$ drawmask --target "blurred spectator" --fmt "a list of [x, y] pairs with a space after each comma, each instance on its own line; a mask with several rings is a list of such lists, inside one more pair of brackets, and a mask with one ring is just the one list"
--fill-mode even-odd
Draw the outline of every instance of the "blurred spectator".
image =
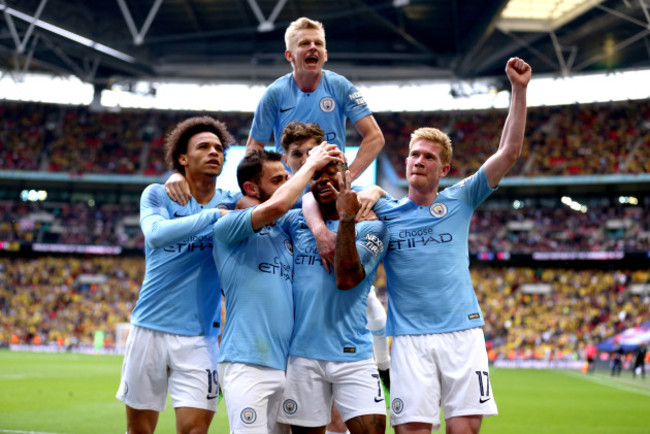
[[[601, 342], [617, 333], [650, 320], [650, 296], [628, 293], [627, 285], [650, 282], [650, 270], [629, 271], [621, 270], [582, 270], [542, 268], [501, 268], [473, 267], [472, 277], [486, 322], [484, 329], [486, 340], [494, 351], [494, 357], [504, 359], [554, 359], [577, 360], [584, 354], [584, 342], [591, 340]], [[521, 289], [526, 283], [541, 283], [550, 285], [551, 291], [547, 294], [524, 293]]]
[[103, 204], [92, 206], [84, 202], [67, 203], [47, 202], [28, 202], [0, 201], [0, 212], [3, 216], [0, 226], [0, 241], [17, 241], [29, 243], [46, 243], [100, 245], [107, 245], [142, 249], [144, 244], [143, 236], [139, 226], [139, 204]]
[[[78, 174], [83, 173], [162, 175], [166, 171], [162, 156], [162, 141], [168, 127], [197, 112], [131, 109], [92, 111], [87, 107], [23, 102], [3, 102], [0, 112], [0, 168], [12, 170], [43, 170]], [[509, 176], [534, 176], [624, 174], [650, 173], [650, 100], [528, 108], [525, 152]], [[503, 121], [502, 109], [437, 112], [374, 113], [386, 139], [385, 153], [399, 175], [403, 177], [403, 161], [406, 156], [410, 132], [421, 126], [434, 126], [448, 132], [454, 145], [454, 160], [449, 177], [465, 177], [474, 172], [497, 145]], [[218, 113], [241, 146], [245, 145], [253, 113]], [[350, 145], [358, 145], [361, 137], [350, 127], [347, 139]]]
[[[472, 271], [472, 278], [486, 321], [484, 331], [492, 360], [500, 359], [577, 360], [585, 353], [585, 341], [602, 341], [624, 330], [650, 320], [650, 296], [629, 293], [626, 289], [629, 284], [650, 282], [650, 271], [548, 269], [475, 267]], [[33, 343], [36, 335], [43, 344], [56, 343], [67, 346], [73, 344], [92, 346], [95, 330], [105, 331], [107, 347], [114, 345], [116, 325], [121, 322], [128, 322], [144, 275], [144, 257], [84, 257], [58, 256], [35, 258], [0, 258], [0, 346], [15, 343]], [[525, 283], [546, 283], [552, 287], [549, 294], [530, 294], [520, 291]], [[385, 304], [385, 281], [382, 268], [375, 283], [380, 300]]]
[[129, 321], [144, 275], [144, 259], [140, 257], [66, 257], [14, 258], [0, 257], [0, 344], [17, 343], [54, 343], [61, 346], [78, 345], [93, 346], [95, 331], [100, 330], [106, 333], [105, 343], [112, 344], [115, 340], [115, 331], [118, 323]]
[[617, 342], [612, 353], [611, 368], [611, 376], [620, 376], [622, 370], [622, 366], [624, 355], [624, 351], [619, 343]]
[[[599, 205], [591, 206], [586, 213], [577, 212], [555, 201], [549, 204], [532, 205], [519, 209], [489, 201], [477, 209], [473, 217], [469, 237], [469, 250], [471, 254], [486, 252], [507, 252], [512, 253], [600, 251], [650, 252], [650, 203], [628, 206], [612, 203], [606, 198], [599, 198]], [[98, 204], [91, 206], [86, 202], [64, 203], [46, 201], [37, 203], [10, 201], [0, 201], [0, 214], [4, 215], [0, 223], [0, 241], [105, 245], [121, 246], [127, 248], [143, 248], [143, 238], [139, 225], [139, 209], [137, 204]]]
[[636, 351], [635, 358], [635, 362], [633, 368], [633, 377], [636, 377], [637, 375], [641, 375], [642, 379], [645, 379], [645, 366], [647, 355], [647, 348], [645, 344], [641, 344]]

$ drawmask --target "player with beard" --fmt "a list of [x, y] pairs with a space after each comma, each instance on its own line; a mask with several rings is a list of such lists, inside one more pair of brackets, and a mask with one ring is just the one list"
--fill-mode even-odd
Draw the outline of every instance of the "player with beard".
[[268, 151], [254, 151], [246, 155], [238, 165], [237, 173], [238, 183], [243, 194], [260, 205], [230, 213], [214, 225], [214, 257], [221, 279], [227, 318], [220, 349], [218, 371], [227, 409], [231, 432], [272, 433], [288, 432], [288, 427], [277, 423], [277, 417], [284, 389], [287, 358], [293, 330], [294, 307], [292, 286], [293, 266], [292, 243], [281, 222], [272, 224], [287, 212], [299, 198], [315, 171], [332, 162], [344, 162], [344, 154], [334, 145], [325, 143], [313, 149], [301, 168], [290, 179], [279, 154]]

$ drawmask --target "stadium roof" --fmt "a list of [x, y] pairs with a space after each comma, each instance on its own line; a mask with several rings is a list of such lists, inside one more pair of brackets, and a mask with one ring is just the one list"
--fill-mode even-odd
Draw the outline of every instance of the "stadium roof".
[[[104, 86], [111, 83], [144, 80], [230, 81], [265, 84], [291, 70], [284, 57], [284, 31], [289, 22], [302, 15], [322, 21], [325, 25], [329, 55], [328, 68], [344, 74], [353, 81], [444, 79], [450, 80], [502, 75], [505, 60], [513, 55], [525, 58], [537, 73], [568, 75], [587, 72], [650, 67], [650, 7], [642, 0], [539, 0], [522, 5], [507, 0], [343, 0], [337, 1], [267, 0], [0, 0], [0, 71], [18, 76], [24, 72], [46, 72], [78, 76], [84, 81]], [[545, 10], [535, 9], [540, 4], [551, 6]]]

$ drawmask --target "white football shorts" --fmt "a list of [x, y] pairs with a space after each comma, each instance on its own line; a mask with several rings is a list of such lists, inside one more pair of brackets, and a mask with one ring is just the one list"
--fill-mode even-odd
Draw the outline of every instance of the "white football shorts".
[[438, 430], [440, 425], [440, 407], [442, 406], [445, 418], [473, 415], [492, 416], [498, 413], [489, 377], [488, 361], [483, 331], [480, 327], [448, 333], [417, 335], [406, 335], [393, 337], [390, 374], [391, 380], [391, 426], [412, 422], [431, 423], [434, 430]]
[[285, 386], [285, 371], [252, 364], [225, 362], [218, 364], [219, 380], [225, 401], [230, 427], [230, 433], [289, 434], [289, 427], [278, 423], [277, 419], [282, 400], [282, 396]]
[[130, 407], [141, 410], [164, 411], [166, 404], [168, 391], [174, 408], [183, 407], [199, 408], [216, 412], [218, 402], [219, 390], [217, 368], [218, 344], [217, 337], [193, 336], [177, 335], [134, 326], [128, 335], [122, 371], [121, 383], [116, 397]]
[[357, 416], [372, 414], [386, 415], [386, 404], [383, 390], [375, 363], [373, 359], [351, 362], [338, 362], [318, 360], [293, 356], [289, 356], [287, 371], [287, 379], [282, 406], [279, 417], [280, 422], [292, 425], [306, 427], [318, 427], [327, 425], [330, 421], [332, 404], [332, 399], [345, 422]]

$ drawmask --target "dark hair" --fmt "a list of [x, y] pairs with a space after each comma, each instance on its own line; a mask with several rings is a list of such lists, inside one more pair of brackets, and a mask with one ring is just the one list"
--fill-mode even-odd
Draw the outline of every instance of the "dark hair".
[[207, 116], [198, 116], [189, 118], [177, 124], [175, 128], [167, 135], [164, 143], [165, 161], [169, 168], [185, 175], [185, 167], [178, 162], [179, 156], [186, 153], [189, 140], [193, 136], [199, 133], [206, 132], [213, 132], [220, 140], [224, 150], [224, 156], [230, 144], [234, 142], [234, 138], [227, 130], [226, 125], [222, 122]]
[[285, 153], [288, 153], [288, 149], [291, 144], [307, 139], [314, 138], [318, 146], [323, 141], [324, 137], [324, 130], [316, 123], [305, 123], [293, 121], [286, 125], [281, 136], [281, 143]]
[[253, 150], [246, 155], [240, 162], [237, 168], [237, 179], [239, 187], [243, 195], [246, 195], [243, 186], [245, 182], [250, 181], [258, 182], [265, 162], [270, 161], [282, 161], [282, 155], [273, 151], [263, 150]]

